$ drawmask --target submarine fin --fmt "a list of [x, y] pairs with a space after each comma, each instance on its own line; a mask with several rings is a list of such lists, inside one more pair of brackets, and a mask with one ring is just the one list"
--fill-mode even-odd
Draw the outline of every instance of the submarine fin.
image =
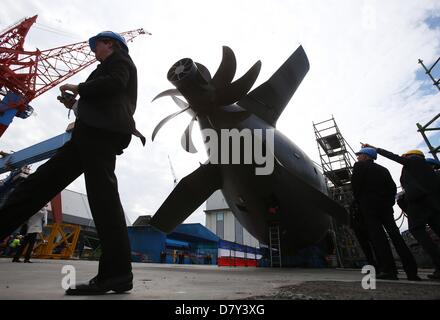
[[324, 212], [335, 219], [338, 223], [345, 224], [349, 224], [349, 215], [347, 210], [336, 202], [323, 193], [319, 190], [312, 186], [301, 178], [294, 174], [275, 157], [276, 161], [280, 166], [283, 170], [287, 171], [291, 179], [295, 181], [294, 185], [296, 190], [292, 190], [292, 192], [297, 193], [303, 195], [303, 198], [312, 206]]
[[221, 188], [222, 184], [221, 173], [219, 166], [210, 164], [204, 164], [192, 173], [181, 180], [152, 218], [150, 224], [154, 227], [165, 233], [171, 233], [177, 226], [183, 222], [216, 191]]
[[252, 91], [238, 102], [239, 105], [252, 112], [270, 124], [275, 127], [278, 119], [308, 72], [310, 68], [309, 60], [302, 46], [300, 46], [278, 70], [272, 76], [269, 80]]

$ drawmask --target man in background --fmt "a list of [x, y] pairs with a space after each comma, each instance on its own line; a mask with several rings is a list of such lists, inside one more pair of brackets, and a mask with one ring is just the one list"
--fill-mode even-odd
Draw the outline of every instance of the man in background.
[[387, 236], [385, 230], [391, 239], [402, 261], [403, 267], [407, 276], [408, 280], [417, 281], [421, 280], [417, 275], [417, 265], [413, 256], [402, 237], [394, 219], [393, 210], [397, 188], [388, 170], [374, 162], [377, 158], [377, 151], [373, 148], [364, 147], [357, 154], [358, 160], [353, 167], [352, 184], [354, 196], [359, 208], [378, 263], [379, 271], [377, 275], [377, 279], [398, 280], [397, 276], [398, 272]]
[[39, 234], [43, 233], [43, 228], [47, 223], [47, 205], [46, 205], [28, 220], [27, 225], [27, 230], [26, 235], [20, 245], [12, 261], [13, 262], [21, 262], [20, 258], [26, 248], [26, 252], [24, 252], [24, 263], [31, 263], [30, 259], [32, 254], [33, 249], [37, 238]]

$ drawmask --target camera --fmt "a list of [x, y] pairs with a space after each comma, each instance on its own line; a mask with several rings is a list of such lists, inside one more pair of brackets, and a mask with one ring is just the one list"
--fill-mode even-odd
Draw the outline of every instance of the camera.
[[68, 101], [75, 98], [75, 95], [66, 91], [64, 91], [63, 93], [62, 91], [61, 98], [63, 99], [67, 101]]
[[58, 100], [62, 103], [66, 104], [72, 103], [75, 99], [75, 95], [71, 93], [65, 91], [63, 92], [62, 92], [60, 96], [57, 97]]

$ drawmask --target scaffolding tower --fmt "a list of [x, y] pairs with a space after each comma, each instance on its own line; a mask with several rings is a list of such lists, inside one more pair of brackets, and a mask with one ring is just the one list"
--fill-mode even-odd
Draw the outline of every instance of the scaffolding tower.
[[[420, 125], [422, 124], [417, 123], [418, 130], [421, 134], [430, 151], [430, 152], [435, 159], [439, 160], [438, 154], [440, 151], [440, 145], [436, 147], [432, 145], [427, 135], [427, 131], [439, 131], [440, 127], [429, 127], [432, 125], [440, 118], [440, 112], [434, 118], [425, 125]], [[440, 56], [435, 63], [428, 69], [423, 62], [423, 60], [419, 59], [419, 64], [421, 64], [425, 71], [427, 75], [432, 81], [434, 86], [440, 91], [440, 78], [436, 80], [433, 74], [433, 70], [440, 61]]]
[[[326, 178], [330, 196], [341, 205], [348, 210], [353, 201], [353, 193], [351, 185], [351, 180], [353, 169], [352, 163], [356, 161], [354, 156], [354, 152], [342, 135], [333, 116], [328, 120], [313, 124], [321, 162], [323, 173]], [[365, 258], [363, 253], [352, 229], [347, 226], [339, 224], [334, 220], [332, 220], [332, 232], [335, 236], [336, 240], [336, 253], [340, 267], [358, 267]]]
[[323, 172], [328, 181], [329, 189], [333, 198], [348, 209], [353, 200], [351, 188], [351, 179], [353, 168], [352, 161], [356, 161], [354, 155], [353, 151], [342, 135], [335, 121], [334, 116], [330, 119], [319, 123], [313, 123]]

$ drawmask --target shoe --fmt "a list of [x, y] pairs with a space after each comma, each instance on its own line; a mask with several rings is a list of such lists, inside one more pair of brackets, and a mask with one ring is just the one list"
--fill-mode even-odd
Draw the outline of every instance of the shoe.
[[386, 273], [382, 272], [378, 274], [377, 273], [376, 279], [385, 280], [399, 280], [396, 274], [392, 273]]
[[32, 261], [28, 260], [24, 260], [24, 263], [34, 263]]
[[417, 275], [409, 275], [411, 276], [407, 276], [407, 280], [410, 281], [422, 281], [422, 279]]
[[123, 293], [129, 291], [133, 288], [133, 278], [132, 273], [128, 275], [120, 276], [105, 280], [98, 280], [98, 277], [96, 277], [91, 280], [86, 284], [80, 284], [75, 287], [77, 288], [70, 288], [66, 291], [66, 295], [78, 296], [79, 295], [103, 295], [110, 291], [113, 291], [117, 293]]
[[440, 280], [440, 270], [436, 270], [434, 273], [427, 276], [429, 279], [436, 280]]
[[20, 263], [23, 262], [18, 259], [14, 258], [12, 261], [12, 262], [16, 263]]

